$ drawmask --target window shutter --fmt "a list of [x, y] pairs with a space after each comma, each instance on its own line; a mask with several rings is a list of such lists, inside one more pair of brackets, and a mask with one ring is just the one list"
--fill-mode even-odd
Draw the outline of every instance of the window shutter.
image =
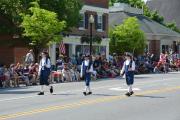
[[107, 16], [103, 15], [103, 22], [102, 20], [103, 24], [102, 22], [103, 26], [103, 31], [106, 31], [106, 17]]
[[96, 13], [95, 18], [95, 28], [97, 31], [98, 27], [98, 15]]
[[88, 15], [89, 14], [85, 13], [85, 29], [88, 29], [88, 23], [89, 23], [88, 19]]

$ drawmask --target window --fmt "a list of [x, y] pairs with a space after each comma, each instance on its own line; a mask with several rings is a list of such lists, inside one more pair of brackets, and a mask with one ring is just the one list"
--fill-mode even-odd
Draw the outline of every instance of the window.
[[80, 15], [80, 18], [81, 16], [79, 23], [79, 29], [84, 29], [85, 25], [85, 16], [82, 12]]
[[102, 23], [102, 15], [98, 15], [98, 18], [97, 22], [98, 22], [97, 26], [97, 30], [101, 30], [102, 31], [103, 24]]
[[167, 45], [162, 45], [162, 52], [168, 52], [169, 50], [169, 46]]

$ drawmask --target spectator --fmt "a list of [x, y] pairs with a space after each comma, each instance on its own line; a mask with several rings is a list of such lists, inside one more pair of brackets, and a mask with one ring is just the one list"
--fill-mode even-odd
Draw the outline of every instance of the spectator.
[[26, 54], [25, 63], [31, 65], [29, 64], [34, 63], [34, 59], [33, 50], [32, 49]]
[[67, 63], [64, 63], [64, 67], [62, 71], [62, 79], [63, 83], [64, 81], [71, 82], [72, 80], [72, 75]]
[[[18, 74], [18, 78], [22, 80], [24, 83], [25, 81], [26, 86], [30, 85], [29, 84], [28, 71], [30, 70], [27, 68], [25, 67], [24, 69], [22, 64], [21, 66], [20, 63], [17, 67], [16, 72]], [[27, 71], [25, 70], [27, 69]]]
[[3, 87], [4, 77], [4, 66], [0, 64], [0, 87]]
[[75, 55], [73, 55], [71, 59], [71, 63], [74, 65], [77, 65], [77, 60]]
[[32, 84], [33, 85], [37, 85], [37, 81], [38, 75], [39, 64], [37, 63], [35, 64], [31, 64], [29, 67], [29, 78]]
[[63, 68], [64, 59], [63, 61], [63, 55], [60, 55], [58, 60], [56, 62], [57, 70], [62, 70]]
[[5, 83], [5, 87], [10, 87], [11, 86], [10, 81], [11, 80], [10, 73], [9, 69], [6, 67], [5, 67], [4, 71]]
[[10, 70], [10, 76], [14, 87], [18, 87], [19, 85], [19, 81], [18, 74], [16, 72], [16, 68], [18, 67], [13, 64], [11, 64], [10, 67], [9, 72]]
[[75, 65], [74, 64], [71, 70], [72, 78], [73, 81], [79, 81], [80, 79], [80, 74], [77, 69], [77, 66]]

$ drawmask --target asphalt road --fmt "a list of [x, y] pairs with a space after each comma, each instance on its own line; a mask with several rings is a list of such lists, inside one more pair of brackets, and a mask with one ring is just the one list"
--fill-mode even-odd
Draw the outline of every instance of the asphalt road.
[[48, 87], [44, 96], [40, 96], [36, 95], [39, 90], [39, 86], [26, 87], [6, 89], [0, 89], [0, 120], [5, 120], [9, 119], [16, 120], [180, 120], [180, 72], [173, 72], [175, 73], [161, 74], [137, 75], [135, 79], [134, 89], [135, 93], [132, 97], [127, 97], [124, 95], [126, 91], [127, 87], [125, 83], [125, 80], [121, 78], [100, 80], [91, 82], [91, 85], [93, 89], [93, 94], [88, 96], [83, 96], [82, 92], [84, 88], [84, 82], [65, 83], [59, 84], [54, 84], [55, 91], [54, 95], [49, 94]]

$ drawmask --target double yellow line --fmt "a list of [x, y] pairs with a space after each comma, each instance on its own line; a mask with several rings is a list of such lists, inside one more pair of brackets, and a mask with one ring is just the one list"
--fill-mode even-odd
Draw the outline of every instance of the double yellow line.
[[[25, 116], [32, 115], [40, 113], [48, 112], [58, 110], [69, 109], [76, 108], [81, 106], [95, 104], [99, 103], [115, 101], [116, 100], [120, 100], [128, 97], [121, 95], [123, 96], [113, 96], [109, 97], [99, 98], [92, 100], [84, 100], [74, 103], [62, 105], [52, 106], [44, 108], [36, 109], [24, 112], [20, 112], [12, 114], [2, 115], [0, 115], [0, 120], [4, 120], [14, 118]], [[180, 86], [176, 86], [176, 87], [167, 88], [154, 90], [147, 91], [136, 94], [136, 95], [140, 95], [155, 94], [160, 93], [173, 91], [180, 90]]]

